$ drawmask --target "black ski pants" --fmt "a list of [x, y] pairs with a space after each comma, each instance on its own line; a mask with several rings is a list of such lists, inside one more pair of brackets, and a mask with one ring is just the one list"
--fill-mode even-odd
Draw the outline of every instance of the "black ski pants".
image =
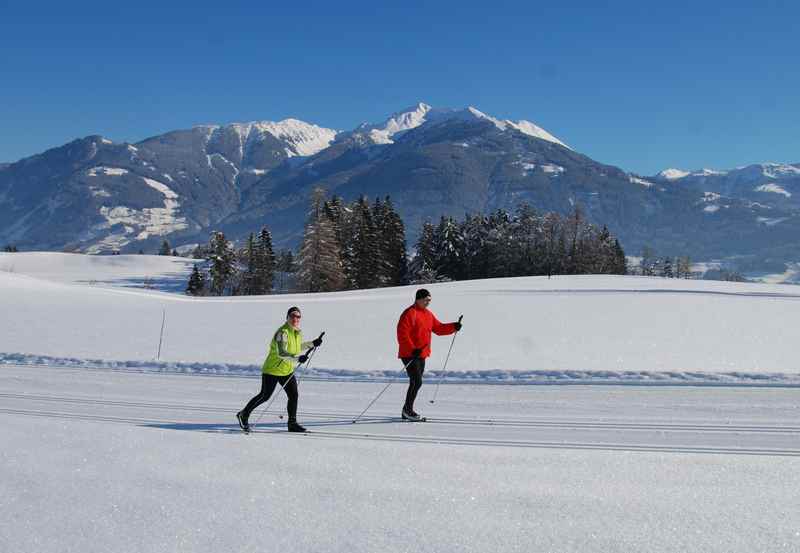
[[281, 384], [288, 397], [288, 403], [287, 408], [289, 420], [296, 420], [298, 397], [298, 390], [297, 381], [293, 374], [285, 376], [278, 376], [262, 373], [262, 380], [261, 391], [249, 401], [243, 410], [243, 418], [247, 420], [253, 410], [270, 398], [277, 384]]
[[408, 412], [413, 412], [414, 403], [418, 392], [422, 385], [422, 378], [425, 368], [425, 359], [421, 358], [400, 358], [404, 365], [409, 378], [409, 385], [407, 391], [404, 408]]

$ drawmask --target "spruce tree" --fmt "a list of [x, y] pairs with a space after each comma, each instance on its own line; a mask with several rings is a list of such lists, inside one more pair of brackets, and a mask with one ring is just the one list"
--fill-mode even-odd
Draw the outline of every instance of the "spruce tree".
[[221, 296], [234, 287], [234, 278], [236, 275], [235, 258], [235, 254], [232, 247], [222, 232], [213, 232], [209, 244], [211, 266], [210, 271], [211, 283], [210, 288], [211, 294]]
[[498, 209], [487, 217], [486, 222], [486, 238], [487, 277], [492, 278], [509, 276], [514, 262], [512, 250], [510, 246], [510, 217], [508, 213], [502, 209]]
[[332, 291], [341, 289], [344, 283], [344, 277], [338, 242], [333, 223], [324, 213], [323, 209], [324, 199], [324, 189], [318, 188], [312, 193], [311, 207], [305, 229], [303, 241], [297, 260], [298, 267], [297, 276], [298, 285], [303, 291], [312, 292], [319, 292]]
[[442, 216], [436, 231], [436, 259], [434, 267], [441, 274], [455, 280], [463, 279], [464, 266], [463, 262], [464, 242], [460, 229], [452, 217], [446, 217]]
[[437, 272], [435, 267], [437, 243], [436, 238], [436, 228], [431, 222], [425, 222], [423, 226], [415, 247], [416, 253], [409, 266], [409, 281], [413, 284], [421, 284], [449, 280]]
[[489, 271], [489, 260], [487, 252], [487, 244], [488, 226], [486, 218], [481, 215], [467, 215], [461, 226], [461, 233], [463, 240], [464, 255], [463, 260], [463, 277], [466, 279], [478, 279], [487, 278]]
[[171, 255], [172, 248], [171, 247], [169, 243], [166, 239], [163, 239], [158, 255], [164, 256], [168, 256]]
[[186, 290], [186, 294], [194, 296], [199, 296], [204, 295], [206, 282], [205, 284], [205, 276], [199, 270], [197, 265], [195, 264], [191, 273]]
[[381, 238], [381, 245], [388, 272], [387, 286], [396, 286], [406, 284], [408, 268], [405, 235], [405, 228], [401, 218], [394, 208], [391, 199], [387, 196], [383, 205], [383, 215], [380, 227]]
[[510, 246], [512, 254], [512, 276], [536, 275], [540, 264], [541, 223], [538, 216], [533, 208], [528, 203], [522, 203], [518, 208], [511, 224]]
[[242, 295], [255, 295], [259, 294], [257, 286], [257, 254], [254, 235], [250, 233], [246, 242], [243, 254], [245, 269], [241, 279], [242, 285]]
[[354, 233], [352, 238], [353, 244], [353, 273], [355, 284], [357, 289], [373, 288], [379, 286], [381, 274], [385, 273], [380, 249], [377, 246], [377, 240], [375, 224], [373, 220], [371, 209], [366, 197], [362, 196], [353, 206], [353, 227]]
[[259, 234], [256, 246], [255, 283], [254, 289], [258, 295], [268, 294], [272, 291], [276, 266], [276, 260], [273, 248], [271, 232], [264, 226]]

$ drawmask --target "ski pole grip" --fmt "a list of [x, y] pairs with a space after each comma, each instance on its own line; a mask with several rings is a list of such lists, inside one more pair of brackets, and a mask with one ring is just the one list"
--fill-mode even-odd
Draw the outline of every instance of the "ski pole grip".
[[[309, 353], [316, 348], [316, 346], [313, 346], [307, 350], [306, 354], [310, 354]], [[326, 331], [323, 331], [318, 338], [320, 339], [324, 336], [325, 332]]]

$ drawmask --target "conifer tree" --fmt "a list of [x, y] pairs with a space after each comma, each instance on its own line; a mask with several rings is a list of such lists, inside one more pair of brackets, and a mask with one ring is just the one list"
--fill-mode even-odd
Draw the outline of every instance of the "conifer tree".
[[512, 265], [512, 272], [514, 276], [520, 276], [537, 274], [538, 260], [540, 255], [541, 229], [539, 219], [534, 209], [528, 203], [523, 203], [518, 207], [510, 229], [511, 233], [510, 242]]
[[485, 249], [487, 261], [487, 278], [510, 276], [513, 264], [512, 254], [510, 246], [510, 233], [509, 228], [511, 219], [508, 213], [503, 210], [498, 209], [487, 217], [485, 221], [487, 232]]
[[417, 284], [444, 281], [449, 280], [437, 272], [435, 267], [436, 261], [437, 240], [436, 235], [436, 228], [431, 222], [424, 222], [422, 229], [416, 244], [416, 254], [409, 265], [410, 283]]
[[163, 239], [158, 255], [164, 256], [168, 256], [171, 255], [171, 247], [169, 243], [166, 239]]
[[401, 218], [394, 208], [391, 199], [387, 196], [383, 205], [382, 219], [380, 225], [381, 245], [387, 268], [387, 281], [384, 285], [393, 286], [402, 285], [406, 283], [408, 268], [405, 235], [405, 228]]
[[204, 295], [206, 284], [204, 274], [200, 272], [197, 265], [195, 264], [191, 273], [186, 290], [186, 294], [194, 296], [199, 296]]
[[250, 233], [246, 242], [242, 257], [244, 257], [245, 269], [241, 278], [242, 290], [242, 295], [255, 295], [259, 294], [257, 287], [257, 254], [254, 235]]
[[324, 190], [318, 187], [312, 194], [310, 211], [305, 229], [303, 241], [298, 257], [298, 265], [297, 278], [298, 285], [303, 291], [312, 292], [332, 291], [341, 289], [344, 283], [344, 277], [338, 242], [333, 223], [325, 214], [323, 209], [324, 199]]
[[211, 266], [210, 271], [211, 282], [210, 287], [211, 294], [219, 296], [224, 295], [226, 291], [231, 291], [235, 284], [234, 279], [236, 273], [235, 260], [235, 254], [232, 247], [222, 232], [217, 231], [212, 233], [209, 245]]
[[464, 278], [469, 279], [476, 279], [487, 278], [489, 271], [489, 258], [487, 250], [488, 224], [486, 218], [481, 215], [467, 215], [464, 221], [461, 225], [461, 232], [463, 239], [463, 270]]
[[359, 289], [373, 288], [379, 286], [379, 277], [384, 268], [379, 250], [377, 246], [376, 231], [370, 207], [366, 197], [362, 196], [353, 206], [353, 234], [352, 238], [353, 248], [353, 272], [355, 287]]
[[256, 252], [255, 261], [255, 278], [254, 287], [255, 293], [261, 295], [270, 293], [273, 286], [274, 276], [276, 265], [276, 260], [273, 248], [271, 232], [264, 226], [259, 234], [257, 242], [255, 245]]

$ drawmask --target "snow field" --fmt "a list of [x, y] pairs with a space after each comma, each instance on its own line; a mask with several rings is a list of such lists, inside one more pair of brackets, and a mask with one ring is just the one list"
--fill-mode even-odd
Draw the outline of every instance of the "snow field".
[[[425, 413], [452, 422], [413, 424], [396, 422], [402, 387], [390, 388], [363, 424], [350, 425], [351, 414], [375, 393], [376, 383], [301, 382], [300, 420], [313, 431], [309, 436], [289, 435], [276, 415], [286, 408], [283, 397], [263, 416], [255, 434], [244, 436], [237, 429], [232, 415], [257, 389], [258, 379], [121, 373], [107, 370], [9, 367], [0, 372], [0, 417], [6, 430], [0, 468], [4, 488], [0, 508], [12, 516], [0, 518], [1, 549], [22, 552], [303, 551], [352, 552], [501, 551], [708, 552], [795, 551], [800, 547], [797, 460], [796, 401], [791, 390], [589, 387], [452, 386], [430, 407], [430, 386], [422, 388]], [[757, 440], [771, 434], [773, 453], [744, 454]], [[625, 425], [674, 425], [674, 430], [625, 429]], [[507, 424], [480, 424], [485, 417], [502, 418]], [[459, 430], [473, 442], [450, 440]], [[591, 431], [580, 427], [589, 421], [597, 425]]]
[[[794, 346], [800, 338], [794, 321], [800, 306], [800, 294], [794, 286], [744, 284], [637, 277], [583, 276], [575, 277], [525, 277], [428, 285], [433, 295], [432, 311], [444, 322], [465, 317], [447, 369], [451, 377], [470, 380], [582, 381], [797, 384], [799, 371]], [[154, 256], [72, 256], [68, 254], [0, 254], [0, 302], [15, 316], [0, 320], [0, 331], [4, 337], [0, 353], [11, 362], [48, 362], [46, 358], [87, 359], [140, 366], [156, 359], [163, 312], [166, 322], [160, 360], [184, 371], [197, 363], [223, 373], [228, 364], [259, 369], [271, 334], [284, 320], [289, 306], [301, 306], [306, 338], [327, 331], [325, 344], [315, 357], [313, 367], [322, 376], [390, 375], [401, 368], [396, 358], [395, 324], [401, 311], [412, 303], [415, 286], [322, 294], [224, 298], [192, 298], [181, 295], [114, 288], [105, 285], [137, 285], [144, 275], [162, 274], [148, 279], [169, 289], [182, 290], [193, 260]], [[435, 336], [428, 371], [440, 370], [451, 338]], [[74, 286], [67, 282], [100, 282], [103, 286]], [[155, 364], [156, 370], [168, 370], [169, 366]]]
[[[0, 471], [0, 550], [24, 553], [309, 551], [326, 553], [490, 551], [705, 553], [795, 552], [800, 550], [800, 436], [795, 318], [799, 297], [794, 287], [666, 280], [636, 277], [575, 277], [503, 279], [431, 285], [434, 312], [444, 321], [466, 315], [447, 369], [453, 383], [441, 387], [435, 404], [429, 404], [451, 337], [434, 338], [434, 350], [416, 406], [431, 422], [415, 424], [398, 421], [406, 383], [399, 377], [357, 425], [350, 422], [401, 368], [395, 357], [394, 326], [401, 310], [412, 301], [414, 287], [326, 294], [228, 298], [193, 298], [141, 288], [145, 281], [159, 290], [182, 290], [193, 261], [159, 256], [83, 256], [0, 253], [0, 424], [3, 428]], [[328, 332], [310, 370], [300, 373], [300, 421], [312, 431], [304, 436], [285, 432], [285, 396], [280, 394], [268, 412], [254, 411], [255, 433], [244, 436], [233, 416], [259, 389], [258, 371], [269, 337], [295, 303], [303, 309], [306, 337]], [[161, 361], [155, 361], [162, 313], [168, 314]], [[497, 382], [569, 383], [565, 386], [502, 385]]]

